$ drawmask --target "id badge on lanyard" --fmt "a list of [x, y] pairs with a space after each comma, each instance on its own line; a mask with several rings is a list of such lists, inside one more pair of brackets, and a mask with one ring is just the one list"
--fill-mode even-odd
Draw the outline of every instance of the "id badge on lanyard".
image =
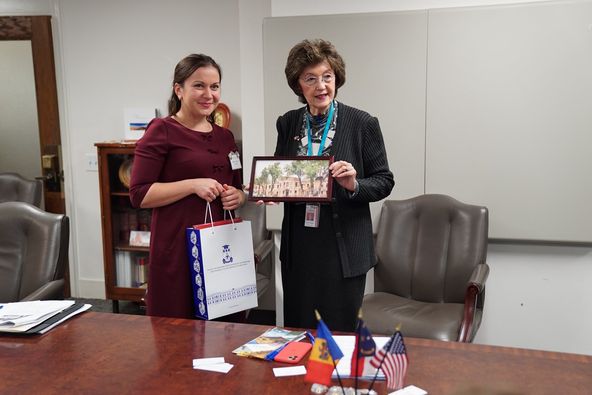
[[[306, 203], [305, 214], [304, 227], [319, 228], [320, 210], [320, 203]], [[326, 139], [329, 133], [330, 125], [332, 121], [334, 109], [334, 105], [332, 101], [330, 108], [328, 117], [320, 144], [314, 144], [314, 146], [317, 150], [317, 155], [321, 155], [325, 145]], [[306, 140], [308, 144], [308, 151], [307, 155], [309, 156], [313, 155], [312, 133], [307, 116], [306, 120], [308, 136]]]
[[305, 216], [304, 227], [319, 228], [320, 208], [320, 203], [307, 203], [305, 210]]

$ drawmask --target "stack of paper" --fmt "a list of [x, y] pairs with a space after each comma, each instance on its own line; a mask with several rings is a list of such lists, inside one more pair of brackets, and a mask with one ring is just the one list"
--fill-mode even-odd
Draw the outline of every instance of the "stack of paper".
[[34, 301], [0, 304], [0, 332], [18, 333], [27, 334], [41, 334], [46, 332], [60, 323], [73, 316], [89, 309], [92, 306], [88, 304], [77, 304], [73, 301], [67, 300], [48, 300], [44, 301]]

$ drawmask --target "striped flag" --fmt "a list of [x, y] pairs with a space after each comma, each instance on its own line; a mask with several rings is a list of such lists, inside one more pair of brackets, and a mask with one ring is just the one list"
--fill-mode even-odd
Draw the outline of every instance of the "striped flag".
[[351, 377], [357, 377], [371, 375], [374, 373], [374, 369], [369, 364], [371, 357], [375, 356], [376, 348], [376, 344], [369, 330], [362, 319], [360, 312], [358, 319], [356, 330], [356, 339], [354, 353], [353, 351], [351, 362]]
[[330, 331], [319, 317], [317, 333], [306, 368], [307, 372], [304, 379], [305, 381], [315, 383], [326, 385], [330, 385], [331, 381], [331, 376], [336, 364], [343, 356], [342, 352], [332, 336]]
[[387, 381], [387, 386], [389, 390], [397, 390], [403, 387], [408, 364], [408, 360], [402, 334], [400, 331], [396, 331], [386, 344], [383, 349], [379, 350], [369, 363], [376, 368], [380, 368], [385, 374]]

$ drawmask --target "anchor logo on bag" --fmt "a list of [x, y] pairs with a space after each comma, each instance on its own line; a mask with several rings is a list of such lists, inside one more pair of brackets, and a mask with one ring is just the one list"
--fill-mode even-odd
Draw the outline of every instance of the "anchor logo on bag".
[[233, 258], [232, 258], [230, 249], [230, 245], [226, 244], [228, 245], [223, 245], [223, 253], [222, 262], [225, 264], [231, 263], [233, 262]]

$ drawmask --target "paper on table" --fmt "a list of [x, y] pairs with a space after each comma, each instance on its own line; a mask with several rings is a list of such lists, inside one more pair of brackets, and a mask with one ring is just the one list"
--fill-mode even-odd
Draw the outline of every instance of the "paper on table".
[[46, 300], [42, 301], [38, 301], [18, 302], [3, 304], [3, 308], [0, 311], [0, 329], [11, 328], [15, 329], [31, 325], [23, 331], [42, 322], [48, 318], [73, 305], [75, 302], [71, 300]]
[[211, 357], [209, 358], [203, 358], [193, 359], [193, 369], [203, 370], [217, 372], [226, 373], [231, 370], [234, 365], [225, 362], [224, 357]]
[[69, 319], [74, 316], [79, 314], [90, 309], [93, 306], [90, 304], [84, 304], [83, 306], [62, 318], [50, 325], [49, 325], [42, 329], [37, 332], [39, 334], [43, 334], [47, 332], [56, 326]]
[[232, 369], [234, 365], [227, 363], [217, 363], [215, 364], [210, 364], [195, 366], [192, 368], [199, 370], [203, 370], [216, 372], [227, 373]]
[[427, 395], [428, 393], [424, 390], [420, 388], [413, 385], [410, 385], [406, 387], [396, 391], [390, 393], [389, 395]]
[[283, 367], [273, 368], [273, 370], [275, 377], [282, 377], [291, 376], [302, 375], [306, 374], [306, 369], [304, 366], [300, 365], [301, 366], [297, 366]]
[[212, 357], [208, 358], [203, 358], [193, 359], [193, 367], [201, 366], [205, 365], [216, 364], [225, 363], [225, 361], [224, 357]]

